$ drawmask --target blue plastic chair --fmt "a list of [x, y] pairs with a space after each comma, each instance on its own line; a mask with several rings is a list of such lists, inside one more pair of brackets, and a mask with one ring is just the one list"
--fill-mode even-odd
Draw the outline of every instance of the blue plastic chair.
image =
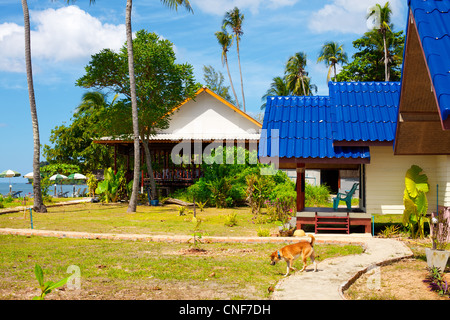
[[338, 206], [340, 201], [345, 201], [347, 206], [347, 210], [351, 210], [351, 202], [353, 195], [354, 194], [359, 183], [354, 183], [350, 191], [346, 191], [345, 193], [338, 193], [336, 197], [334, 198], [333, 199], [333, 207], [334, 211], [337, 211], [338, 210]]

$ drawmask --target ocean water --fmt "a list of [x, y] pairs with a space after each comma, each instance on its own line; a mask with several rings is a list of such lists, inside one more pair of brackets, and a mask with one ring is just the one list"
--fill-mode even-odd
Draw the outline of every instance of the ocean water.
[[[33, 189], [32, 184], [22, 183], [15, 183], [11, 180], [12, 191], [22, 191], [21, 196], [33, 196]], [[72, 196], [74, 185], [56, 185], [56, 194], [62, 191], [63, 192], [69, 192], [68, 196], [70, 197]], [[8, 194], [10, 191], [9, 185], [10, 186], [9, 182], [4, 183], [0, 183], [0, 194], [4, 195]], [[75, 189], [76, 191], [81, 188], [81, 192], [85, 188], [87, 188], [87, 185], [75, 185]], [[53, 184], [49, 189], [49, 194], [53, 196], [55, 193], [55, 187]]]

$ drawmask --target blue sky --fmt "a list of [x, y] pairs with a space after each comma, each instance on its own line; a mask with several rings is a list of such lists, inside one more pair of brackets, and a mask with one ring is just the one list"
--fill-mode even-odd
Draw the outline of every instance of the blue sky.
[[[319, 95], [327, 95], [327, 66], [316, 63], [319, 51], [325, 41], [337, 41], [343, 44], [350, 58], [354, 51], [351, 43], [368, 30], [365, 18], [367, 8], [378, 2], [384, 4], [384, 0], [331, 0], [325, 1], [295, 0], [190, 0], [195, 14], [186, 12], [183, 7], [176, 12], [162, 5], [160, 1], [133, 1], [132, 31], [144, 29], [158, 34], [172, 42], [179, 62], [187, 62], [193, 65], [196, 81], [203, 82], [203, 65], [211, 65], [217, 70], [222, 72], [228, 82], [226, 70], [221, 63], [221, 49], [213, 33], [220, 30], [225, 12], [237, 5], [245, 17], [243, 27], [244, 34], [240, 43], [241, 59], [247, 112], [254, 115], [260, 112], [261, 98], [269, 87], [273, 77], [282, 76], [287, 59], [298, 51], [306, 52], [308, 59], [307, 71], [317, 86]], [[65, 1], [28, 0], [31, 20], [32, 54], [35, 91], [40, 131], [41, 145], [48, 144], [51, 130], [62, 123], [68, 123], [85, 90], [74, 86], [75, 81], [84, 74], [84, 68], [90, 60], [90, 56], [104, 48], [119, 49], [125, 42], [125, 1], [112, 0], [108, 1], [97, 0], [94, 5], [89, 5], [89, 1], [77, 1], [69, 7]], [[20, 0], [0, 0], [0, 171], [11, 169], [25, 174], [32, 171], [33, 139], [24, 61], [23, 14]], [[393, 22], [397, 30], [405, 28], [407, 8], [405, 0], [390, 0], [393, 11]], [[236, 50], [234, 44], [229, 53], [229, 64], [237, 95], [241, 96]], [[15, 178], [14, 182], [21, 182], [25, 179]]]

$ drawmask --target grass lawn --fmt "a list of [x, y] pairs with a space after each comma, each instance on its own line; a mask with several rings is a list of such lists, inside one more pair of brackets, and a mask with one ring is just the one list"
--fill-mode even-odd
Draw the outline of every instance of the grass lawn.
[[[281, 244], [207, 243], [200, 244], [201, 251], [196, 251], [187, 243], [160, 243], [133, 241], [94, 240], [0, 235], [0, 273], [2, 277], [0, 284], [0, 299], [29, 299], [38, 294], [37, 283], [34, 274], [34, 264], [40, 264], [44, 271], [44, 280], [57, 281], [67, 276], [67, 268], [71, 265], [79, 266], [81, 274], [81, 290], [54, 290], [45, 299], [267, 299], [269, 295], [268, 288], [275, 285], [282, 278], [285, 271], [285, 264], [269, 265], [269, 254], [279, 248]], [[138, 206], [138, 213], [126, 213], [126, 205], [115, 204], [107, 205], [87, 203], [61, 207], [49, 208], [49, 213], [33, 213], [33, 224], [36, 229], [123, 233], [164, 234], [192, 234], [194, 225], [191, 221], [192, 213], [179, 216], [176, 204], [158, 207]], [[252, 215], [248, 207], [228, 209], [207, 208], [204, 212], [197, 211], [197, 217], [203, 220], [200, 226], [203, 235], [218, 236], [256, 236], [258, 228], [274, 229], [278, 227], [273, 222], [261, 224], [252, 223]], [[353, 245], [331, 245], [317, 244], [315, 248], [319, 262], [330, 257], [362, 253], [362, 247]], [[24, 218], [23, 212], [0, 215], [0, 227], [17, 228], [30, 228], [29, 214]], [[237, 214], [237, 225], [230, 227], [224, 225], [226, 215]], [[301, 268], [301, 261], [296, 261], [295, 266]], [[260, 220], [264, 221], [267, 215], [263, 214]]]
[[[54, 290], [45, 299], [267, 299], [269, 295], [268, 288], [284, 277], [285, 264], [269, 265], [269, 254], [278, 248], [280, 244], [201, 244], [202, 252], [191, 251], [188, 244], [98, 240], [68, 239], [0, 235], [0, 273], [2, 277], [0, 284], [0, 299], [29, 299], [38, 294], [37, 283], [33, 272], [35, 263], [41, 265], [44, 271], [44, 281], [57, 281], [67, 276], [66, 270], [71, 264], [80, 267], [81, 290]], [[350, 245], [323, 245], [319, 244], [315, 246], [319, 262], [328, 257], [362, 253], [362, 247]], [[296, 260], [295, 266], [300, 268], [301, 262]]]
[[[193, 233], [194, 224], [192, 222], [193, 213], [188, 213], [180, 216], [177, 209], [178, 205], [169, 205], [156, 207], [144, 206], [138, 206], [136, 213], [127, 213], [127, 204], [100, 204], [84, 203], [76, 205], [49, 208], [47, 213], [33, 213], [33, 224], [35, 229], [57, 230], [64, 231], [78, 231], [108, 233], [128, 233], [181, 235], [189, 235]], [[274, 229], [278, 227], [274, 222], [259, 224], [252, 223], [252, 215], [249, 207], [239, 207], [230, 209], [205, 208], [202, 213], [197, 207], [196, 218], [202, 220], [200, 228], [204, 236], [256, 236], [258, 228], [269, 229]], [[25, 219], [23, 211], [9, 214], [0, 215], [0, 227], [17, 228], [30, 228], [29, 213]], [[234, 213], [237, 217], [237, 225], [230, 227], [224, 225], [227, 216]], [[260, 220], [264, 222], [268, 217], [263, 213]]]

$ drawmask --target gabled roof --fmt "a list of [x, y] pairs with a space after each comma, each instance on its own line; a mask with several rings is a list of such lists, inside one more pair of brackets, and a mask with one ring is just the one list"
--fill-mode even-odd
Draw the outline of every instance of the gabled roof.
[[[227, 101], [206, 87], [203, 87], [198, 90], [193, 98], [187, 99], [169, 113], [170, 119], [168, 128], [158, 131], [148, 139], [153, 142], [174, 142], [186, 140], [219, 141], [229, 141], [233, 140], [240, 141], [255, 141], [259, 140], [262, 124]], [[122, 137], [117, 138], [109, 137], [104, 137], [94, 142], [106, 144], [131, 143], [130, 138]]]
[[[450, 117], [450, 2], [439, 0], [410, 0], [409, 4], [411, 12], [414, 17], [418, 34], [426, 61], [430, 77], [434, 88], [437, 102], [441, 117], [441, 121], [444, 122]], [[450, 123], [445, 129], [450, 130]]]
[[351, 141], [370, 142], [381, 141], [390, 142], [394, 140], [400, 90], [400, 82], [329, 82], [329, 88], [331, 103], [331, 111], [333, 134], [333, 138], [336, 146], [338, 141]]
[[201, 87], [203, 88], [198, 89], [196, 93], [194, 98], [189, 98], [187, 99], [178, 106], [172, 110], [172, 114], [174, 112], [190, 101], [193, 100], [195, 101], [195, 97], [199, 95], [204, 92], [210, 95], [234, 111], [255, 124], [261, 128], [262, 124], [232, 104], [219, 95], [214, 92], [205, 86]]
[[409, 0], [408, 19], [406, 29], [406, 40], [403, 59], [400, 102], [394, 147], [394, 154], [401, 155], [427, 155], [450, 154], [450, 38], [450, 1], [426, 0]]

